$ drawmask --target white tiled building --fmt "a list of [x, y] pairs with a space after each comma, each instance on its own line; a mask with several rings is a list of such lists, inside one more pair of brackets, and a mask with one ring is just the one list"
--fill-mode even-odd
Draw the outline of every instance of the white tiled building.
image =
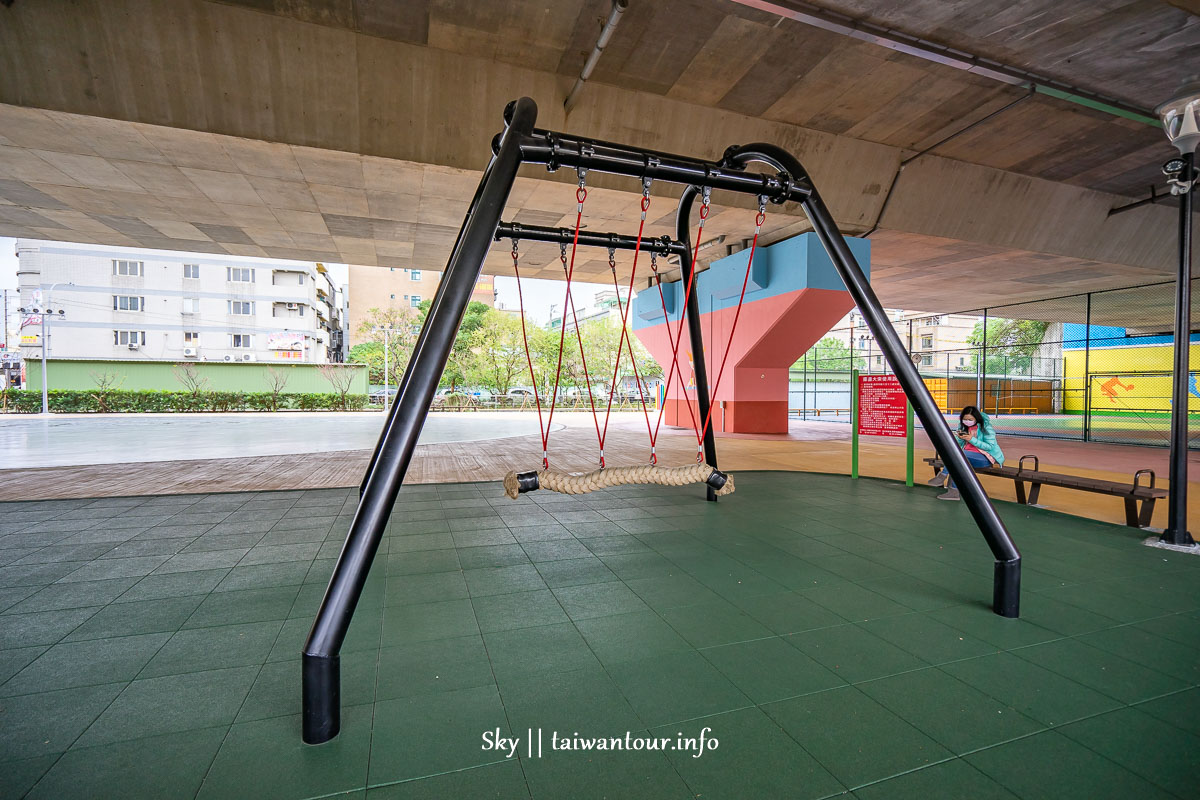
[[320, 264], [26, 240], [17, 240], [20, 306], [24, 308], [19, 340], [26, 357], [40, 358], [40, 318], [34, 310], [51, 309], [49, 352], [50, 358], [140, 359], [162, 361], [253, 361], [313, 363], [342, 360], [343, 330], [343, 294]]

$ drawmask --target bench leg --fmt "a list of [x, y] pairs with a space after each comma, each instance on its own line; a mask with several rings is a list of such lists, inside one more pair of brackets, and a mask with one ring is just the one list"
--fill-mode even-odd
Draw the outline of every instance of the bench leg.
[[1034, 481], [1031, 485], [1028, 502], [1029, 505], [1037, 505], [1042, 484]]
[[1139, 523], [1136, 505], [1136, 500], [1127, 496], [1124, 501], [1126, 520], [1126, 525], [1133, 527], [1139, 527]]
[[1140, 527], [1150, 527], [1156, 500], [1155, 498], [1151, 498], [1142, 501], [1138, 521]]
[[1020, 504], [1028, 504], [1026, 494], [1024, 481], [1019, 480], [1015, 480], [1015, 488], [1017, 500]]

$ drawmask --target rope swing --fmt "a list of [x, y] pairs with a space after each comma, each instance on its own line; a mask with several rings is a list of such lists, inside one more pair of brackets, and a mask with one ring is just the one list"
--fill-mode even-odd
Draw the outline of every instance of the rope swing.
[[[571, 288], [587, 190], [585, 182], [586, 170], [580, 170], [576, 194], [577, 212], [568, 261], [566, 241], [560, 242], [560, 260], [567, 280], [557, 366], [547, 414], [544, 418], [526, 332], [517, 240], [514, 236], [511, 256], [516, 277], [526, 358], [537, 407], [543, 453], [541, 469], [523, 472], [509, 471], [503, 480], [507, 496], [516, 500], [520, 494], [542, 488], [565, 494], [581, 494], [623, 485], [644, 484], [679, 486], [695, 483], [707, 484], [718, 497], [734, 493], [733, 477], [704, 463], [703, 441], [711, 423], [712, 406], [703, 420], [698, 419], [690, 401], [678, 359], [687, 309], [696, 281], [695, 265], [705, 224], [710, 212], [710, 189], [702, 189], [696, 244], [678, 323], [673, 332], [657, 263], [657, 251], [651, 251], [652, 282], [657, 285], [672, 356], [664, 388], [664, 399], [669, 392], [674, 379], [678, 377], [697, 442], [696, 464], [666, 467], [657, 464], [656, 442], [665, 408], [660, 406], [656, 424], [651, 424], [627, 323], [650, 202], [650, 178], [642, 181], [640, 224], [635, 245], [627, 298], [622, 304], [616, 272], [615, 248], [609, 247], [609, 260], [621, 321], [621, 331], [614, 363], [608, 401], [602, 426], [591, 385], [583, 343], [571, 293]], [[584, 473], [568, 473], [551, 468], [549, 454], [550, 426], [557, 403], [566, 337], [566, 309], [571, 311], [599, 448], [599, 469]], [[649, 464], [611, 467], [605, 463], [604, 447], [622, 352], [627, 349], [635, 376], [650, 443]], [[765, 214], [766, 197], [760, 197], [751, 247], [738, 303], [712, 394], [716, 395], [737, 327]]]

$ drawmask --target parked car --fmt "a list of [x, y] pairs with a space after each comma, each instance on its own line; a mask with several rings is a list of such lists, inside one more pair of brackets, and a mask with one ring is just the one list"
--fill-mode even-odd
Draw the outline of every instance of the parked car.
[[530, 389], [520, 388], [512, 388], [506, 393], [506, 397], [510, 400], [517, 401], [533, 400], [535, 396], [534, 392]]
[[382, 387], [374, 389], [369, 393], [369, 402], [376, 404], [383, 404], [386, 396], [389, 400], [394, 399], [398, 391], [397, 387], [389, 386], [385, 391]]

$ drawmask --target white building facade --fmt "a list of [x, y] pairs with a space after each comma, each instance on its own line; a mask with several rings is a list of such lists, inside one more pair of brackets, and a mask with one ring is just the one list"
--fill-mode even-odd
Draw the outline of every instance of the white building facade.
[[25, 358], [41, 358], [42, 311], [48, 308], [48, 357], [67, 358], [169, 361], [261, 361], [285, 363], [321, 363], [344, 360], [343, 294], [320, 264], [27, 240], [17, 240], [18, 287], [22, 312], [19, 338]]

